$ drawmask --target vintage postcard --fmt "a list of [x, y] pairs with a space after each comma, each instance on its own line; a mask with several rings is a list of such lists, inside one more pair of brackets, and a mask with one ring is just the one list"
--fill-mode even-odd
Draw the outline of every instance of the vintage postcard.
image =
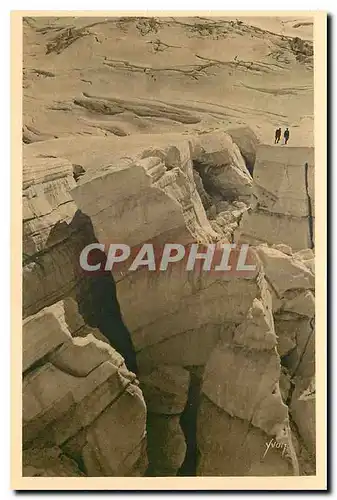
[[12, 101], [13, 131], [12, 226], [13, 230], [12, 297], [12, 489], [25, 490], [326, 490], [326, 193], [326, 14], [322, 12], [78, 12], [12, 12]]

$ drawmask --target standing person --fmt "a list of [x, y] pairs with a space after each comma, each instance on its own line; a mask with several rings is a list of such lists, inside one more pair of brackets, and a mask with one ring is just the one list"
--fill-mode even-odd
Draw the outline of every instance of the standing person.
[[277, 142], [278, 133], [278, 129], [276, 129], [275, 132], [275, 137], [274, 144], [278, 143]]
[[281, 128], [277, 128], [279, 129], [276, 129], [275, 134], [275, 144], [278, 143], [279, 143], [281, 136]]
[[278, 127], [275, 131], [275, 137], [274, 144], [278, 143], [277, 142], [278, 136], [278, 129], [279, 131]]
[[289, 139], [289, 135], [290, 135], [288, 128], [289, 127], [287, 127], [284, 133], [284, 144], [286, 145]]

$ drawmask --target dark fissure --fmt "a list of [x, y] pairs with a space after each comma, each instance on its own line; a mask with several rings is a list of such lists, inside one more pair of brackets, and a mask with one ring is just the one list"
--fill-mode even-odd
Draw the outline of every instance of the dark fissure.
[[[81, 285], [77, 295], [77, 301], [80, 313], [87, 324], [92, 327], [98, 328], [103, 335], [107, 338], [113, 348], [123, 356], [126, 365], [129, 370], [136, 374], [138, 373], [135, 350], [132, 342], [130, 333], [124, 324], [120, 308], [117, 297], [116, 284], [110, 271], [105, 271], [106, 256], [104, 252], [98, 249], [90, 251], [88, 258], [90, 265], [101, 263], [100, 270], [96, 272], [85, 272], [80, 269], [81, 277]], [[96, 242], [90, 218], [81, 213], [81, 217], [86, 217], [89, 228], [87, 231], [88, 238], [90, 243]], [[87, 240], [80, 251], [88, 242]]]
[[311, 198], [309, 194], [308, 171], [309, 167], [307, 161], [305, 164], [305, 186], [308, 203], [308, 218], [309, 230], [309, 234], [310, 242], [309, 240], [310, 248], [314, 250], [314, 246], [313, 225], [313, 219], [312, 206], [312, 202]]
[[130, 334], [123, 321], [119, 305], [117, 298], [116, 287], [112, 274], [108, 270], [107, 274], [102, 274], [95, 276], [91, 276], [87, 278], [87, 295], [80, 306], [80, 312], [87, 324], [93, 327], [97, 327], [100, 331], [109, 341], [112, 346], [122, 355], [125, 360], [125, 364], [130, 371], [137, 373], [136, 357]]
[[201, 379], [191, 371], [191, 376], [187, 403], [180, 419], [180, 424], [184, 434], [187, 447], [186, 453], [184, 461], [177, 474], [179, 476], [196, 476], [197, 474], [198, 455], [197, 440], [197, 417], [200, 395]]

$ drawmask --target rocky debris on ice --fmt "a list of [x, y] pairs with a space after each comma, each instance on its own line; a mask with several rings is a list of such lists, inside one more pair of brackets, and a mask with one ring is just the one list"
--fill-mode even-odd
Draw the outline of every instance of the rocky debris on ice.
[[248, 205], [241, 201], [228, 202], [226, 201], [220, 201], [215, 206], [217, 215], [216, 213], [214, 219], [211, 223], [212, 228], [220, 234], [229, 241], [233, 241], [243, 215], [248, 209]]

